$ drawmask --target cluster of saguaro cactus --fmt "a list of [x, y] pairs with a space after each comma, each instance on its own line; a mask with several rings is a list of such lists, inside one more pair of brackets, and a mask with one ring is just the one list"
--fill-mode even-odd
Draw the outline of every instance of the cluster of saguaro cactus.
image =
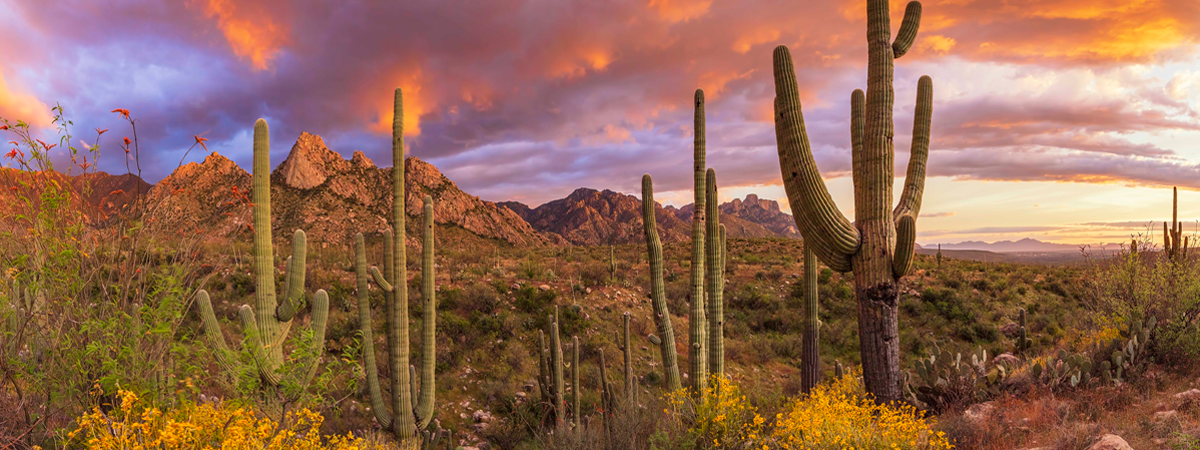
[[[269, 151], [269, 130], [265, 120], [259, 118], [254, 127], [253, 150], [253, 186], [252, 190], [254, 245], [255, 305], [242, 305], [239, 312], [249, 352], [257, 366], [268, 403], [279, 400], [274, 393], [288, 375], [291, 382], [306, 386], [315, 375], [324, 347], [324, 338], [328, 315], [328, 298], [325, 290], [317, 290], [312, 301], [312, 327], [311, 358], [289, 374], [280, 371], [284, 363], [283, 346], [296, 314], [296, 303], [304, 299], [306, 256], [306, 239], [304, 231], [296, 230], [293, 239], [293, 251], [286, 263], [284, 292], [279, 302], [276, 297], [275, 270], [272, 241]], [[197, 293], [197, 302], [207, 338], [221, 366], [227, 370], [234, 370], [236, 363], [226, 344], [213, 311], [208, 293], [200, 289]]]
[[647, 244], [648, 259], [650, 272], [651, 290], [650, 296], [654, 313], [654, 318], [660, 336], [650, 335], [651, 342], [658, 346], [660, 350], [666, 387], [671, 390], [677, 390], [682, 387], [677, 358], [674, 333], [665, 296], [665, 285], [663, 277], [663, 250], [661, 241], [657, 231], [652, 179], [648, 173], [642, 177], [642, 198], [644, 233]]
[[[384, 232], [385, 261], [383, 273], [371, 266], [369, 278], [362, 234], [356, 235], [356, 268], [358, 291], [359, 314], [369, 395], [376, 419], [384, 429], [391, 431], [403, 449], [417, 449], [435, 439], [438, 433], [428, 428], [434, 413], [435, 390], [436, 310], [434, 262], [433, 212], [432, 199], [426, 195], [424, 199], [424, 217], [422, 263], [422, 365], [418, 391], [415, 368], [410, 366], [406, 253], [405, 240], [405, 161], [403, 138], [403, 100], [401, 88], [395, 90], [392, 149], [393, 162], [392, 229]], [[390, 413], [383, 398], [377, 372], [368, 289], [368, 278], [372, 279], [384, 292], [387, 305], [388, 341], [388, 361], [391, 378]]]
[[1027, 311], [1023, 308], [1020, 308], [1019, 313], [1018, 334], [1015, 349], [1018, 355], [1023, 354], [1031, 348], [1033, 343], [1032, 339], [1028, 335], [1026, 324]]
[[915, 247], [915, 222], [920, 211], [929, 141], [932, 104], [932, 81], [926, 75], [919, 80], [910, 159], [904, 188], [899, 203], [892, 209], [893, 147], [894, 59], [904, 55], [915, 41], [922, 7], [918, 2], [910, 2], [896, 39], [892, 42], [888, 0], [867, 0], [868, 91], [855, 90], [851, 97], [851, 135], [856, 222], [852, 224], [835, 205], [817, 169], [804, 124], [795, 72], [790, 53], [784, 45], [776, 47], [773, 57], [775, 88], [775, 124], [781, 172], [796, 223], [806, 241], [825, 265], [839, 272], [853, 271], [859, 308], [860, 340], [865, 385], [879, 403], [902, 400], [899, 360], [898, 319], [898, 280], [909, 271]]
[[[563, 371], [565, 364], [559, 328], [559, 308], [555, 306], [553, 315], [549, 316], [547, 327], [550, 338], [549, 349], [546, 348], [546, 334], [539, 329], [539, 363], [540, 369], [538, 379], [543, 401], [553, 403], [555, 429], [561, 431], [567, 430], [567, 400], [565, 396], [566, 388]], [[576, 430], [581, 430], [581, 395], [579, 377], [581, 347], [578, 336], [572, 336], [572, 360], [570, 366], [571, 388], [570, 427]], [[603, 372], [603, 358], [601, 354], [601, 369]]]
[[1169, 230], [1166, 222], [1163, 223], [1164, 245], [1164, 250], [1171, 261], [1179, 261], [1186, 260], [1189, 242], [1189, 238], [1183, 235], [1183, 230], [1182, 223], [1178, 221], [1178, 192], [1177, 187], [1173, 188], [1172, 219]]

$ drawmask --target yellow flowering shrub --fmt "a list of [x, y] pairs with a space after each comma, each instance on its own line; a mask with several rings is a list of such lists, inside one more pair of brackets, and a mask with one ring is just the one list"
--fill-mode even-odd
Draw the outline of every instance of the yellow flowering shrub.
[[726, 377], [714, 375], [704, 391], [701, 401], [697, 402], [692, 398], [690, 390], [682, 389], [668, 394], [667, 403], [677, 416], [685, 413], [691, 416], [690, 434], [707, 447], [721, 448], [730, 447], [743, 448], [747, 443], [760, 441], [766, 420], [757, 414], [756, 408], [749, 403], [736, 384]]
[[772, 435], [773, 448], [788, 450], [802, 449], [948, 449], [953, 447], [943, 433], [932, 431], [934, 420], [924, 418], [910, 405], [877, 405], [865, 391], [855, 374], [848, 374], [839, 380], [815, 387], [808, 397], [802, 396], [790, 401], [784, 411], [778, 415]]
[[78, 427], [68, 435], [71, 439], [97, 450], [186, 449], [220, 448], [234, 450], [244, 449], [355, 450], [373, 448], [370, 444], [349, 435], [331, 437], [324, 441], [318, 431], [324, 418], [308, 409], [301, 409], [288, 414], [282, 425], [271, 419], [257, 416], [252, 410], [231, 403], [190, 405], [167, 411], [142, 404], [133, 392], [119, 391], [120, 404], [106, 414], [97, 407], [77, 419]]

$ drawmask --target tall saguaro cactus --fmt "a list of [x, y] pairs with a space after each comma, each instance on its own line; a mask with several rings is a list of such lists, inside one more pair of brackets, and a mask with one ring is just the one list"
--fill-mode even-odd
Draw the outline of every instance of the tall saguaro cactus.
[[[392, 148], [393, 166], [392, 229], [384, 232], [385, 261], [383, 273], [371, 266], [368, 278], [362, 235], [356, 235], [356, 271], [358, 279], [359, 313], [369, 394], [377, 420], [383, 428], [391, 431], [403, 449], [419, 449], [434, 412], [435, 390], [436, 313], [432, 198], [424, 196], [424, 214], [422, 268], [422, 364], [419, 393], [410, 370], [407, 277], [405, 237], [405, 160], [403, 138], [403, 98], [401, 88], [395, 89]], [[367, 278], [373, 279], [385, 294], [388, 323], [388, 361], [391, 378], [390, 409], [383, 399], [376, 368]], [[414, 409], [414, 396], [419, 399]]]
[[677, 359], [677, 354], [674, 333], [665, 296], [665, 285], [663, 277], [663, 250], [661, 241], [657, 231], [652, 179], [648, 173], [642, 177], [642, 192], [644, 233], [646, 241], [651, 283], [651, 292], [650, 296], [654, 313], [654, 317], [660, 337], [657, 343], [660, 349], [666, 387], [673, 391], [682, 388]]
[[716, 174], [714, 169], [708, 168], [706, 176], [706, 230], [705, 239], [706, 257], [705, 266], [707, 270], [706, 276], [707, 308], [708, 369], [710, 374], [723, 376], [724, 372], [723, 317], [724, 262], [725, 241], [724, 226], [719, 223], [719, 204], [717, 196]]
[[689, 364], [690, 368], [690, 387], [695, 395], [702, 395], [708, 376], [708, 367], [705, 277], [705, 244], [707, 180], [705, 168], [705, 125], [704, 92], [698, 88], [695, 93], [694, 132], [694, 205], [692, 231], [691, 292]]
[[[294, 303], [304, 298], [306, 255], [306, 237], [303, 231], [296, 229], [293, 240], [293, 252], [286, 262], [284, 295], [281, 303], [276, 299], [275, 270], [272, 239], [269, 149], [269, 129], [265, 120], [259, 119], [255, 122], [253, 142], [253, 186], [252, 191], [254, 244], [255, 304], [241, 306], [239, 313], [249, 350], [255, 362], [269, 405], [279, 400], [275, 394], [286, 375], [301, 385], [307, 385], [315, 375], [324, 346], [324, 338], [328, 315], [328, 298], [325, 290], [318, 290], [313, 297], [312, 308], [313, 339], [310, 350], [313, 357], [303, 363], [304, 367], [285, 373], [281, 369], [284, 363], [283, 347], [296, 313]], [[207, 339], [215, 351], [219, 364], [227, 370], [234, 371], [236, 363], [230, 354], [213, 311], [208, 293], [204, 290], [198, 290], [197, 301]]]
[[920, 2], [910, 2], [896, 39], [892, 42], [888, 0], [867, 0], [868, 79], [867, 92], [855, 90], [851, 97], [851, 126], [855, 220], [853, 224], [841, 214], [831, 197], [817, 169], [805, 128], [792, 58], [786, 46], [776, 47], [773, 58], [775, 86], [775, 121], [780, 166], [786, 190], [796, 223], [806, 241], [825, 265], [840, 272], [853, 271], [859, 308], [859, 327], [864, 381], [867, 389], [880, 403], [903, 400], [899, 364], [898, 315], [899, 281], [910, 269], [915, 241], [915, 222], [920, 211], [929, 141], [932, 106], [932, 80], [924, 75], [919, 81], [910, 159], [904, 188], [899, 203], [892, 208], [893, 148], [894, 59], [906, 53], [915, 40], [921, 13]]

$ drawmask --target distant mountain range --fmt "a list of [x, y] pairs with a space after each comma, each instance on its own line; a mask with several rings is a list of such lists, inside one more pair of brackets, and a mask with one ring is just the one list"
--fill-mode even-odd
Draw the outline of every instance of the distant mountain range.
[[[579, 188], [568, 196], [533, 208], [517, 202], [489, 203], [465, 192], [432, 165], [413, 156], [406, 159], [406, 207], [412, 217], [420, 214], [423, 195], [433, 196], [435, 223], [458, 227], [482, 237], [498, 239], [517, 245], [568, 245], [632, 244], [644, 242], [640, 198], [607, 190]], [[304, 229], [312, 242], [348, 243], [355, 233], [375, 234], [384, 229], [391, 206], [391, 168], [380, 168], [359, 151], [348, 160], [328, 148], [319, 136], [302, 132], [286, 158], [272, 173], [272, 208], [274, 237], [288, 240], [293, 229]], [[94, 188], [86, 198], [85, 210], [94, 225], [102, 226], [118, 213], [139, 208], [149, 214], [146, 226], [180, 233], [191, 232], [215, 236], [232, 236], [250, 231], [249, 199], [252, 175], [218, 153], [212, 153], [201, 162], [185, 164], [154, 186], [133, 175], [112, 175], [101, 172], [71, 178], [55, 173], [49, 176], [63, 184], [82, 186], [87, 179]], [[777, 202], [752, 195], [720, 205], [721, 218], [730, 238], [800, 237], [791, 216], [781, 211]], [[663, 242], [689, 241], [692, 204], [681, 208], [657, 206], [655, 216]], [[4, 168], [0, 176], [6, 186], [31, 177], [29, 173]], [[0, 193], [0, 213], [15, 206], [12, 189]], [[36, 191], [24, 195], [36, 197]]]
[[[1028, 238], [1016, 241], [1007, 240], [990, 243], [979, 241], [968, 241], [957, 243], [942, 243], [940, 247], [944, 250], [976, 250], [1000, 253], [1035, 252], [1080, 252], [1079, 245], [1051, 243]], [[936, 243], [923, 245], [924, 248], [934, 249], [939, 245]]]

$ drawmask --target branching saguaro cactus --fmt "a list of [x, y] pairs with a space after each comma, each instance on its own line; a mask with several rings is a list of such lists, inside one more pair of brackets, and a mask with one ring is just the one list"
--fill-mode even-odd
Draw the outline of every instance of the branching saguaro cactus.
[[[295, 230], [292, 255], [286, 261], [284, 294], [281, 303], [276, 300], [275, 271], [272, 241], [269, 148], [269, 130], [265, 120], [259, 118], [254, 127], [253, 152], [253, 187], [252, 191], [254, 244], [255, 304], [241, 306], [239, 313], [249, 350], [257, 366], [266, 399], [270, 405], [279, 400], [276, 394], [281, 384], [286, 381], [295, 386], [304, 387], [312, 380], [324, 349], [324, 338], [328, 315], [328, 297], [324, 290], [317, 290], [312, 302], [312, 317], [313, 339], [311, 343], [311, 357], [295, 370], [281, 371], [284, 364], [283, 346], [296, 314], [295, 303], [304, 299], [306, 256], [306, 237], [303, 231]], [[207, 339], [214, 350], [218, 361], [225, 370], [234, 371], [236, 365], [219, 327], [207, 291], [199, 290], [196, 296]]]
[[705, 246], [707, 179], [705, 168], [705, 113], [704, 92], [698, 88], [695, 93], [694, 132], [694, 205], [692, 231], [691, 292], [689, 364], [690, 368], [690, 387], [694, 395], [699, 396], [703, 394], [708, 376], [707, 325], [706, 315], [705, 270]]
[[920, 211], [929, 141], [932, 106], [932, 80], [924, 75], [919, 81], [910, 159], [904, 189], [898, 204], [892, 208], [893, 148], [894, 59], [906, 53], [916, 37], [921, 11], [920, 2], [910, 2], [895, 41], [891, 40], [888, 0], [867, 0], [868, 76], [867, 93], [855, 89], [851, 97], [851, 135], [856, 222], [852, 224], [835, 205], [817, 169], [805, 128], [792, 58], [786, 46], [776, 47], [773, 58], [775, 86], [775, 117], [778, 152], [783, 180], [796, 223], [806, 241], [825, 265], [840, 272], [853, 271], [859, 308], [859, 327], [864, 381], [867, 389], [880, 403], [903, 400], [899, 364], [898, 315], [898, 280], [908, 272], [915, 248], [915, 222]]
[[644, 233], [646, 241], [651, 283], [651, 291], [650, 295], [656, 324], [660, 337], [650, 336], [652, 342], [660, 347], [666, 387], [673, 391], [682, 388], [677, 359], [677, 354], [674, 333], [665, 296], [665, 286], [663, 276], [663, 250], [661, 241], [657, 231], [652, 178], [648, 173], [642, 177], [642, 192]]
[[[368, 278], [362, 233], [356, 235], [356, 269], [358, 288], [359, 313], [369, 396], [377, 420], [383, 428], [392, 432], [402, 449], [420, 449], [423, 441], [431, 442], [438, 433], [427, 430], [434, 412], [435, 390], [436, 310], [434, 262], [433, 207], [431, 196], [424, 196], [424, 211], [422, 265], [422, 363], [419, 392], [410, 366], [406, 253], [405, 240], [405, 154], [403, 140], [403, 100], [401, 88], [395, 89], [392, 148], [393, 166], [392, 230], [384, 231], [385, 260], [383, 273], [371, 266]], [[388, 323], [388, 360], [391, 378], [390, 407], [384, 402], [377, 374], [367, 279], [372, 279], [385, 293]], [[419, 399], [414, 409], [414, 397]]]
[[723, 308], [725, 233], [725, 226], [719, 223], [719, 207], [715, 169], [709, 168], [706, 175], [706, 228], [705, 239], [706, 259], [705, 263], [707, 271], [706, 275], [707, 311], [706, 316], [707, 324], [708, 370], [710, 374], [724, 375]]
[[1178, 192], [1177, 187], [1173, 188], [1172, 219], [1169, 231], [1166, 222], [1163, 223], [1164, 245], [1164, 250], [1168, 257], [1172, 261], [1179, 261], [1186, 260], [1189, 242], [1187, 237], [1183, 236], [1183, 230], [1182, 223], [1178, 221]]

